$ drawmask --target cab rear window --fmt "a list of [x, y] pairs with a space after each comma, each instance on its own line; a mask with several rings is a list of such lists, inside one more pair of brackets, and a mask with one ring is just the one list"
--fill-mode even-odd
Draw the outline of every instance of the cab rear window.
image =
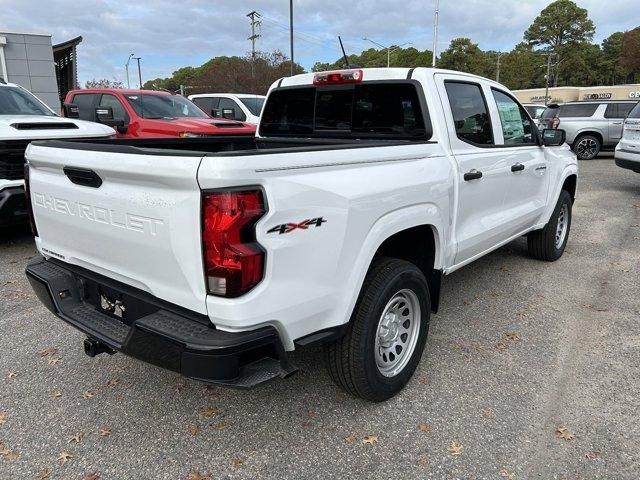
[[415, 83], [370, 83], [322, 87], [283, 88], [272, 92], [265, 106], [259, 133], [264, 136], [282, 136], [303, 135], [328, 137], [369, 138], [391, 138], [428, 140], [431, 136], [431, 126], [427, 113], [423, 111]]

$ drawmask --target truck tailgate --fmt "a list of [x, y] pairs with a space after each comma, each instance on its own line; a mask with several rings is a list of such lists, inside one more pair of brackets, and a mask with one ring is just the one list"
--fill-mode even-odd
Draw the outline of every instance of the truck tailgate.
[[127, 147], [117, 152], [92, 151], [90, 145], [82, 147], [30, 145], [25, 153], [29, 163], [31, 199], [38, 236], [36, 242], [43, 255], [88, 269], [145, 291], [159, 298], [200, 313], [206, 313], [200, 230], [200, 191], [196, 175], [202, 156], [191, 152], [169, 153], [150, 153]]

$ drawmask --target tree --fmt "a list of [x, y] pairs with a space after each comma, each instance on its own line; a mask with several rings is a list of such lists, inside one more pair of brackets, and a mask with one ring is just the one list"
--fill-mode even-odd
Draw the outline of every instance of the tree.
[[125, 87], [122, 82], [116, 80], [100, 79], [93, 79], [85, 83], [85, 88], [90, 89], [105, 89], [110, 88], [121, 89]]
[[615, 32], [604, 40], [601, 47], [602, 53], [600, 66], [603, 83], [613, 85], [619, 82], [625, 81], [629, 71], [621, 64], [621, 59], [623, 32]]
[[[432, 53], [428, 50], [420, 51], [413, 47], [407, 48], [403, 48], [391, 45], [390, 60], [391, 67], [407, 68], [411, 68], [423, 66], [430, 66]], [[387, 67], [387, 49], [379, 49], [371, 48], [362, 52], [358, 55], [349, 55], [348, 60], [350, 65], [356, 65], [362, 68]], [[327, 63], [317, 62], [312, 68], [313, 72], [340, 69], [345, 67], [345, 62], [343, 57], [332, 63]]]
[[623, 34], [621, 45], [620, 60], [621, 65], [629, 71], [630, 75], [630, 80], [633, 81], [638, 73], [640, 73], [640, 27], [638, 27], [633, 30], [628, 31]]
[[493, 58], [482, 50], [468, 38], [457, 38], [452, 40], [449, 46], [441, 55], [437, 63], [437, 67], [471, 73], [487, 77], [495, 77], [496, 64]]
[[[579, 7], [572, 0], [556, 0], [545, 8], [525, 32], [524, 38], [531, 46], [540, 47], [543, 52], [555, 54], [555, 63], [561, 63], [563, 58], [562, 54], [567, 52], [565, 46], [583, 44], [592, 40], [595, 30], [593, 22], [589, 19], [587, 10]], [[558, 70], [554, 78], [554, 85], [557, 86], [558, 80]]]

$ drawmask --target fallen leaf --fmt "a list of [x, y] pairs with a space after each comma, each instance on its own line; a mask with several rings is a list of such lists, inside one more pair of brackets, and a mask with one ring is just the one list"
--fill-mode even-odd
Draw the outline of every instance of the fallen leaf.
[[356, 435], [352, 432], [350, 432], [344, 439], [347, 443], [352, 444], [356, 439]]
[[379, 442], [377, 435], [366, 435], [363, 440], [363, 444], [366, 444], [373, 445]]
[[500, 351], [505, 351], [508, 347], [508, 345], [504, 342], [499, 342], [495, 344], [494, 348]]
[[234, 458], [232, 461], [232, 466], [235, 468], [237, 468], [241, 466], [244, 462], [241, 460], [237, 458]]
[[69, 439], [68, 443], [80, 443], [84, 435], [83, 433], [79, 433]]
[[105, 437], [107, 437], [111, 435], [112, 434], [112, 430], [108, 428], [101, 428], [99, 432], [100, 436]]
[[454, 456], [460, 455], [462, 453], [464, 446], [454, 441], [449, 445], [448, 449], [449, 453]]
[[207, 385], [203, 388], [203, 392], [210, 395], [215, 396], [219, 396], [220, 394], [219, 390], [213, 385]]
[[419, 423], [418, 428], [421, 432], [425, 432], [425, 433], [430, 431], [431, 429], [432, 428], [428, 425], [426, 424], [420, 424]]
[[429, 383], [429, 381], [427, 377], [422, 377], [419, 379], [419, 383], [423, 385], [428, 385]]
[[184, 390], [188, 388], [187, 384], [185, 383], [180, 383], [174, 388], [175, 393], [180, 393]]
[[193, 425], [189, 427], [189, 429], [190, 433], [195, 436], [196, 435], [201, 431], [201, 428], [197, 425]]
[[8, 378], [10, 379], [15, 378], [17, 377], [17, 373], [15, 372], [11, 372], [8, 374]]
[[62, 359], [60, 358], [52, 358], [48, 360], [48, 364], [51, 365], [56, 365], [62, 363]]
[[190, 480], [209, 480], [211, 479], [210, 475], [204, 475], [197, 470], [192, 470], [188, 478]]
[[317, 412], [312, 410], [307, 413], [307, 417], [311, 419], [315, 419], [317, 416], [318, 415]]
[[220, 422], [212, 426], [218, 430], [222, 430], [227, 428], [231, 426], [233, 424], [226, 422]]
[[53, 397], [51, 398], [59, 398], [63, 395], [61, 391], [54, 391], [51, 396]]
[[57, 459], [60, 463], [61, 465], [65, 465], [73, 456], [68, 452], [64, 451], [63, 452], [62, 451]]
[[0, 448], [0, 456], [1, 456], [6, 460], [11, 461], [16, 460], [19, 456], [18, 452], [14, 451], [15, 450], [6, 449], [2, 448], [1, 450]]
[[94, 397], [95, 396], [95, 392], [88, 390], [82, 394], [82, 397], [85, 399], [89, 399]]
[[500, 475], [503, 477], [507, 478], [507, 480], [514, 480], [514, 478], [513, 474], [509, 472], [506, 468], [503, 468], [502, 470], [501, 468]]
[[109, 379], [106, 383], [107, 386], [114, 386], [118, 384], [119, 383], [119, 379], [117, 378], [111, 378], [113, 379]]
[[491, 416], [492, 414], [492, 410], [488, 408], [483, 408], [485, 409], [481, 409], [480, 414], [482, 417], [487, 418]]
[[55, 348], [46, 348], [42, 350], [38, 352], [37, 351], [38, 355], [43, 356], [55, 355], [56, 354], [58, 350]]
[[7, 418], [6, 414], [0, 414], [0, 425], [6, 423]]
[[556, 435], [560, 438], [567, 441], [570, 441], [575, 439], [575, 435], [572, 434], [567, 428], [563, 427], [558, 427], [556, 430]]
[[217, 407], [208, 407], [202, 411], [201, 414], [207, 418], [210, 418], [220, 414], [223, 410]]
[[429, 463], [428, 457], [425, 454], [418, 459], [416, 463], [421, 466], [427, 466]]
[[48, 480], [49, 478], [50, 472], [48, 468], [43, 468], [39, 473], [38, 480]]
[[99, 480], [100, 477], [99, 476], [97, 472], [93, 472], [89, 473], [86, 473], [83, 478], [83, 480]]
[[522, 339], [521, 338], [517, 333], [513, 332], [508, 332], [504, 334], [504, 338], [509, 341], [519, 341]]
[[309, 422], [301, 422], [301, 426], [306, 429], [313, 427], [313, 423]]
[[586, 454], [585, 455], [586, 458], [590, 460], [593, 460], [599, 457], [601, 453], [602, 452], [597, 451], [593, 451]]

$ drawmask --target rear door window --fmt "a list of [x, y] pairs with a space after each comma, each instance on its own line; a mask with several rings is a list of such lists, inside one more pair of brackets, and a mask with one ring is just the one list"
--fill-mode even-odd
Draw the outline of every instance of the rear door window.
[[77, 106], [79, 111], [79, 118], [83, 120], [92, 121], [96, 121], [94, 106], [97, 94], [75, 94], [73, 98], [71, 103]]
[[628, 116], [628, 118], [635, 119], [640, 119], [640, 103], [637, 103], [634, 107], [630, 112]]
[[493, 145], [494, 141], [491, 123], [491, 120], [482, 90], [479, 84], [451, 81], [446, 81], [445, 86], [455, 126], [457, 137], [466, 142], [481, 146]]
[[593, 116], [595, 112], [598, 108], [600, 104], [596, 103], [589, 103], [581, 104], [578, 103], [574, 104], [567, 104], [559, 106], [559, 112], [558, 116], [567, 118], [588, 117]]
[[261, 135], [306, 135], [355, 138], [370, 138], [427, 139], [431, 137], [431, 127], [428, 116], [424, 117], [415, 84], [411, 83], [371, 83], [337, 86], [289, 88], [273, 90], [264, 108], [260, 130]]
[[209, 97], [199, 97], [192, 100], [194, 104], [195, 104], [202, 110], [209, 115], [212, 115], [213, 105], [213, 101], [212, 103], [213, 98]]
[[616, 119], [623, 119], [627, 117], [627, 116], [634, 107], [636, 103], [611, 103], [613, 104], [608, 104], [605, 113], [605, 118]]

